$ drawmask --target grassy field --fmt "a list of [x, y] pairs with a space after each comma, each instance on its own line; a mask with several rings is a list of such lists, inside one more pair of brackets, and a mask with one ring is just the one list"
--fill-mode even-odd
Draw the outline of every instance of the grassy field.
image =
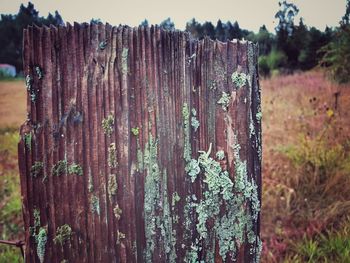
[[[26, 91], [23, 80], [14, 80], [12, 81], [0, 81], [0, 239], [5, 240], [16, 240], [24, 238], [23, 231], [23, 227], [21, 211], [21, 200], [19, 182], [17, 158], [17, 144], [19, 139], [18, 130], [21, 124], [26, 118]], [[15, 247], [11, 247], [6, 245], [0, 245], [0, 263], [23, 262], [22, 257], [19, 249]]]
[[[350, 262], [350, 242], [347, 238], [350, 234], [350, 212], [350, 113], [350, 87], [340, 87], [326, 80], [322, 72], [314, 71], [286, 76], [279, 76], [261, 81], [262, 90], [263, 120], [263, 205], [262, 215], [263, 262]], [[23, 238], [17, 159], [18, 128], [26, 117], [26, 93], [23, 81], [0, 82], [0, 239], [19, 239]], [[0, 262], [20, 262], [20, 253], [18, 249], [0, 245]]]
[[8, 127], [17, 128], [23, 123], [26, 118], [26, 89], [24, 85], [24, 80], [15, 80], [13, 81], [0, 81], [0, 128]]
[[349, 233], [350, 222], [346, 215], [350, 216], [350, 112], [350, 86], [338, 86], [326, 80], [322, 72], [314, 71], [286, 76], [280, 76], [262, 81], [263, 127], [263, 183], [262, 236], [264, 243], [263, 258], [265, 262], [350, 262], [350, 243], [346, 237]]

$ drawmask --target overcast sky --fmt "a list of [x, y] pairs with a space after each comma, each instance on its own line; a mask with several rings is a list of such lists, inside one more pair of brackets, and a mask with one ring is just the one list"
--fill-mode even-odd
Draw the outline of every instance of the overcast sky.
[[[33, 0], [31, 1], [42, 16], [46, 16], [49, 12], [53, 13], [58, 10], [65, 22], [89, 22], [91, 18], [100, 18], [103, 22], [107, 22], [113, 25], [123, 24], [127, 24], [131, 26], [137, 26], [146, 18], [150, 24], [160, 23], [169, 16], [175, 23], [176, 28], [184, 30], [186, 22], [193, 18], [200, 22], [210, 21], [215, 25], [219, 18], [224, 22], [237, 20], [241, 28], [257, 31], [262, 24], [266, 25], [270, 31], [273, 31], [276, 24], [274, 16], [278, 8], [278, 0], [97, 0], [93, 1], [81, 0]], [[346, 0], [292, 0], [300, 9], [296, 22], [302, 17], [308, 26], [314, 26], [322, 30], [327, 26], [336, 26], [345, 12]], [[27, 5], [27, 1], [13, 0], [0, 0], [0, 14], [16, 14], [21, 3]]]

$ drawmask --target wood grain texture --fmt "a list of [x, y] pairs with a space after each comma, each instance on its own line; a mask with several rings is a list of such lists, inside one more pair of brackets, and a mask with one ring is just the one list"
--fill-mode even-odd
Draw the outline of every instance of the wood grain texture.
[[[30, 79], [27, 102], [28, 118], [21, 128], [21, 140], [18, 147], [26, 241], [25, 262], [40, 262], [38, 254], [42, 254], [44, 262], [198, 262], [202, 260], [206, 262], [257, 262], [260, 253], [259, 218], [261, 191], [261, 116], [259, 83], [257, 71], [257, 46], [249, 42], [235, 41], [224, 43], [207, 39], [195, 41], [186, 33], [178, 31], [166, 32], [157, 27], [144, 27], [132, 28], [125, 26], [113, 27], [108, 24], [76, 24], [59, 27], [29, 27], [24, 30], [24, 72]], [[200, 162], [201, 151], [207, 151], [212, 148], [209, 158], [229, 174], [233, 199], [242, 201], [238, 202], [223, 199], [223, 184], [216, 195], [211, 195], [204, 163]], [[73, 230], [62, 245], [54, 241], [58, 234], [57, 229], [66, 223]], [[218, 212], [210, 214], [212, 207], [208, 206], [202, 215], [198, 208], [202, 200], [217, 200]], [[191, 158], [199, 164], [200, 171], [193, 183], [188, 173]], [[245, 165], [246, 184], [241, 192], [236, 191], [239, 170]], [[241, 88], [232, 79], [234, 71], [247, 77]], [[201, 216], [207, 216], [205, 234], [198, 228]], [[224, 91], [228, 94], [227, 110], [219, 103]], [[33, 176], [33, 167], [37, 161], [43, 165], [37, 176]], [[46, 230], [46, 243], [38, 240], [40, 229]], [[109, 135], [103, 122], [110, 116], [113, 121], [107, 125], [111, 130]], [[224, 231], [221, 223], [227, 216], [230, 226]], [[227, 251], [220, 245], [227, 232]], [[221, 161], [214, 154], [219, 151], [225, 152]], [[199, 121], [198, 129], [191, 125], [194, 117]], [[82, 176], [71, 167], [82, 167]], [[57, 175], [54, 171], [59, 163], [62, 169]], [[37, 66], [43, 72], [43, 78], [38, 77]], [[246, 217], [231, 215], [242, 212]], [[34, 216], [39, 211], [40, 223]], [[44, 252], [37, 251], [43, 243]], [[244, 233], [240, 241], [238, 231]], [[111, 165], [113, 157], [117, 164]]]

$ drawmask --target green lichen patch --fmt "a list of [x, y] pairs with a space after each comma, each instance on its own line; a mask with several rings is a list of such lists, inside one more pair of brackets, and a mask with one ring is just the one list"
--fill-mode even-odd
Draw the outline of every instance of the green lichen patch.
[[29, 232], [31, 237], [34, 237], [35, 241], [37, 245], [37, 255], [41, 263], [44, 262], [45, 252], [45, 248], [47, 241], [47, 231], [45, 227], [41, 227], [40, 212], [38, 209], [33, 209], [33, 220], [34, 222], [33, 226], [29, 227]]
[[23, 139], [26, 147], [27, 147], [28, 150], [31, 150], [32, 144], [32, 132], [27, 132], [29, 133], [25, 133], [23, 136]]
[[222, 92], [222, 96], [220, 98], [217, 102], [221, 106], [224, 111], [227, 111], [230, 103], [231, 97], [231, 95], [225, 92]]
[[33, 83], [33, 77], [29, 75], [26, 75], [25, 82], [26, 87], [28, 92], [30, 96], [31, 101], [34, 102], [35, 102], [35, 101], [37, 97], [38, 90], [34, 88]]
[[256, 222], [260, 208], [260, 202], [258, 198], [257, 186], [254, 180], [248, 180], [247, 162], [241, 160], [239, 155], [240, 147], [237, 141], [237, 137], [235, 134], [234, 139], [234, 145], [232, 145], [233, 152], [235, 159], [234, 163], [235, 171], [235, 181], [233, 190], [235, 194], [231, 199], [227, 200], [227, 205], [228, 209], [225, 215], [218, 220], [215, 225], [216, 232], [219, 233], [218, 238], [220, 249], [220, 254], [224, 260], [229, 251], [233, 260], [234, 260], [237, 249], [239, 245], [245, 242], [249, 243], [251, 246], [251, 254], [259, 245], [259, 237], [255, 235], [253, 227]]
[[198, 255], [201, 251], [202, 249], [198, 240], [197, 238], [196, 241], [192, 243], [189, 249], [186, 253], [185, 257], [185, 261], [183, 262], [190, 263], [200, 263], [205, 261], [199, 261]]
[[[242, 193], [246, 200], [250, 201], [253, 219], [256, 220], [258, 216], [260, 209], [260, 202], [258, 196], [257, 186], [254, 180], [248, 180], [247, 165], [246, 161], [241, 161], [239, 156], [240, 146], [237, 142], [233, 145], [233, 151], [235, 159], [235, 171], [236, 175], [235, 184], [235, 188], [236, 192]], [[234, 141], [238, 142], [236, 134], [234, 137]]]
[[109, 138], [114, 130], [114, 116], [113, 114], [109, 114], [107, 117], [102, 120], [102, 128], [105, 134], [106, 134]]
[[35, 71], [39, 80], [41, 80], [44, 76], [44, 75], [41, 68], [38, 66], [36, 66], [35, 69]]
[[34, 225], [35, 227], [39, 227], [41, 225], [40, 220], [40, 211], [38, 209], [34, 209], [33, 212], [34, 221]]
[[191, 126], [192, 126], [195, 132], [196, 132], [200, 125], [200, 123], [197, 118], [197, 113], [195, 109], [193, 108], [191, 112], [192, 112], [191, 122]]
[[187, 104], [188, 103], [184, 103], [182, 109], [183, 124], [184, 134], [184, 158], [186, 162], [189, 162], [191, 159], [191, 152], [190, 133], [190, 125], [189, 121], [190, 115], [189, 108]]
[[92, 213], [97, 213], [95, 214], [100, 215], [100, 202], [99, 198], [95, 195], [92, 195], [90, 199], [90, 204]]
[[57, 162], [52, 168], [52, 175], [57, 176], [59, 176], [63, 174], [66, 174], [68, 170], [68, 167], [67, 160], [61, 160]]
[[59, 244], [62, 246], [67, 242], [69, 242], [71, 238], [73, 231], [72, 233], [72, 228], [67, 224], [65, 224], [57, 228], [55, 235], [55, 237], [53, 240], [55, 244]]
[[72, 163], [74, 164], [69, 165], [68, 168], [68, 173], [71, 174], [75, 174], [81, 176], [83, 175], [83, 168], [78, 164]]
[[40, 220], [40, 211], [37, 209], [33, 209], [33, 213], [34, 225], [30, 227], [29, 226], [29, 230], [30, 236], [35, 237], [36, 237], [37, 233], [36, 232], [37, 228], [40, 227], [41, 223]]
[[124, 75], [128, 73], [128, 55], [129, 49], [127, 48], [123, 48], [122, 53], [122, 72]]
[[139, 134], [139, 127], [134, 127], [136, 128], [131, 128], [131, 131], [134, 136], [138, 136]]
[[110, 176], [109, 174], [108, 183], [108, 193], [110, 197], [110, 198], [114, 195], [116, 195], [118, 187], [117, 180], [117, 176], [115, 174], [111, 174]]
[[[186, 242], [181, 245], [182, 248], [185, 249], [187, 245], [192, 239], [194, 235], [195, 224], [196, 220], [195, 215], [195, 205], [191, 199], [191, 196], [187, 195], [184, 201], [185, 203], [183, 210], [184, 218], [184, 241]], [[195, 262], [197, 261], [192, 261], [190, 255], [193, 252], [187, 248], [186, 252], [185, 261], [186, 262]]]
[[260, 237], [257, 237], [256, 255], [254, 263], [258, 263], [260, 262], [261, 252], [262, 254], [263, 245], [261, 240]]
[[197, 177], [197, 176], [200, 172], [199, 162], [197, 160], [193, 159], [191, 159], [186, 166], [185, 169], [188, 174], [191, 178], [191, 181], [194, 182]]
[[46, 228], [42, 227], [41, 227], [36, 237], [37, 249], [37, 255], [41, 263], [45, 262], [44, 261], [46, 247], [47, 239], [47, 232]]
[[[255, 235], [253, 227], [256, 222], [260, 208], [260, 203], [258, 197], [257, 187], [254, 181], [248, 179], [247, 169], [247, 165], [246, 161], [241, 161], [239, 154], [240, 146], [236, 144], [232, 146], [235, 159], [234, 163], [235, 171], [235, 182], [232, 181], [228, 171], [222, 169], [219, 162], [210, 157], [211, 149], [211, 144], [207, 152], [199, 151], [199, 156], [197, 160], [200, 170], [197, 175], [197, 168], [195, 171], [196, 177], [201, 176], [206, 187], [201, 200], [197, 203], [192, 204], [195, 208], [197, 216], [197, 221], [196, 228], [199, 235], [199, 239], [200, 243], [197, 242], [192, 245], [192, 250], [188, 252], [195, 256], [200, 250], [211, 251], [210, 247], [206, 248], [214, 237], [218, 240], [219, 248], [219, 253], [224, 261], [229, 254], [233, 261], [236, 256], [237, 250], [240, 245], [246, 242], [253, 247], [251, 253], [255, 251], [259, 238]], [[219, 160], [224, 157], [224, 152], [218, 152], [215, 156]], [[208, 221], [215, 226], [208, 229]], [[236, 135], [233, 141], [237, 142]]]
[[39, 176], [43, 171], [43, 162], [36, 161], [32, 166], [30, 172], [31, 176], [35, 178]]
[[108, 166], [111, 168], [116, 168], [118, 164], [117, 159], [116, 145], [115, 143], [111, 143], [108, 149], [108, 158], [107, 163], [108, 161]]
[[172, 202], [171, 206], [172, 212], [172, 219], [174, 224], [177, 224], [179, 221], [179, 216], [177, 212], [176, 214], [176, 205], [181, 199], [178, 193], [176, 192], [175, 191], [172, 195]]
[[32, 102], [35, 102], [37, 98], [37, 93], [38, 91], [34, 89], [32, 89], [30, 93], [30, 97]]
[[126, 238], [126, 235], [123, 233], [119, 231], [117, 231], [117, 236], [116, 234], [117, 238], [116, 244], [118, 245], [122, 242], [120, 241]]
[[150, 135], [148, 143], [146, 144], [144, 156], [145, 169], [147, 170], [147, 175], [145, 179], [144, 202], [144, 220], [145, 226], [146, 248], [145, 254], [146, 262], [152, 262], [152, 254], [154, 250], [156, 243], [155, 241], [156, 237], [156, 226], [157, 228], [156, 220], [158, 212], [160, 200], [161, 200], [160, 189], [160, 184], [161, 172], [159, 168], [158, 162], [157, 149], [157, 141], [153, 139], [152, 135]]
[[229, 200], [233, 195], [232, 191], [233, 183], [231, 180], [227, 171], [222, 171], [222, 169], [219, 162], [210, 157], [211, 149], [211, 143], [208, 152], [200, 151], [200, 156], [198, 157], [198, 161], [202, 170], [204, 177], [203, 181], [207, 184], [208, 191], [205, 191], [203, 200], [200, 202], [196, 208], [196, 211], [198, 215], [198, 219], [197, 230], [200, 236], [200, 240], [207, 237], [207, 232], [206, 223], [209, 218], [217, 215], [220, 211], [220, 206], [222, 201], [219, 197], [221, 196], [223, 200]]
[[32, 88], [33, 79], [30, 75], [26, 75], [25, 80], [25, 85], [28, 91], [30, 91]]
[[[146, 240], [145, 257], [144, 262], [152, 262], [153, 252], [156, 246], [159, 242], [163, 244], [163, 248], [166, 254], [166, 262], [176, 262], [176, 252], [175, 248], [176, 242], [176, 232], [173, 226], [173, 222], [169, 202], [167, 184], [167, 173], [165, 169], [161, 171], [159, 166], [158, 147], [158, 142], [150, 135], [144, 151], [144, 167], [147, 173], [145, 180], [144, 201], [144, 214], [145, 234]], [[179, 200], [179, 197], [175, 195], [173, 201]]]
[[262, 112], [260, 111], [256, 113], [256, 117], [257, 121], [261, 121], [262, 117]]
[[249, 77], [248, 75], [244, 73], [240, 73], [236, 71], [237, 72], [233, 72], [232, 76], [231, 74], [231, 79], [234, 84], [237, 88], [241, 88], [246, 85], [247, 81], [249, 81]]
[[117, 203], [113, 210], [115, 216], [117, 221], [119, 221], [121, 217], [122, 213], [122, 209], [120, 208], [118, 204]]
[[89, 173], [88, 182], [88, 190], [90, 193], [93, 192], [94, 189], [93, 180], [91, 173]]
[[176, 192], [174, 192], [172, 196], [172, 206], [175, 206], [177, 202], [179, 202], [181, 199], [178, 193]]
[[213, 80], [209, 81], [208, 85], [209, 89], [215, 91], [217, 89], [218, 85], [216, 80]]
[[219, 150], [216, 154], [216, 158], [219, 160], [223, 160], [225, 158], [225, 154], [223, 150]]
[[99, 50], [101, 50], [101, 51], [105, 49], [107, 47], [108, 41], [106, 40], [104, 40], [100, 42], [99, 45]]
[[162, 202], [163, 213], [161, 218], [158, 219], [158, 228], [160, 228], [161, 235], [164, 242], [163, 242], [167, 260], [165, 262], [175, 263], [177, 258], [176, 251], [176, 231], [173, 227], [172, 217], [171, 214], [168, 197], [167, 182], [167, 174], [164, 168], [163, 175], [163, 183], [161, 188]]

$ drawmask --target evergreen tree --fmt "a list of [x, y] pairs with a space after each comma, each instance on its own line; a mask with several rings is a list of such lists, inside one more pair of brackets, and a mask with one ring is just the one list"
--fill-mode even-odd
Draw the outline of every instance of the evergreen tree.
[[98, 24], [103, 22], [101, 21], [103, 20], [99, 19], [92, 18], [90, 21], [91, 24]]
[[292, 35], [294, 27], [294, 19], [297, 14], [298, 14], [299, 10], [295, 4], [291, 3], [289, 3], [285, 0], [279, 2], [279, 7], [280, 7], [277, 13], [275, 14], [275, 18], [278, 19], [278, 24], [276, 28], [275, 27], [277, 38], [277, 48], [287, 54], [288, 57], [292, 57], [292, 54], [289, 54], [290, 51], [293, 53], [293, 50], [289, 50], [291, 48], [288, 44], [288, 40], [291, 35]]
[[350, 0], [347, 0], [346, 9], [344, 16], [342, 18], [341, 25], [344, 25], [345, 26], [350, 24]]
[[319, 65], [326, 67], [332, 78], [336, 81], [340, 83], [346, 83], [350, 82], [350, 23], [349, 19], [350, 11], [350, 0], [347, 0], [347, 5], [345, 14], [340, 22], [340, 26], [335, 34], [331, 42], [330, 42], [321, 49], [320, 52], [322, 54], [322, 58]]
[[225, 27], [224, 26], [221, 21], [222, 20], [218, 20], [215, 30], [215, 38], [218, 40], [222, 41], [226, 41]]
[[52, 24], [57, 26], [63, 24], [63, 20], [59, 13], [56, 10], [55, 15], [49, 14], [47, 18], [41, 17], [39, 16], [39, 12], [35, 9], [33, 4], [29, 2], [27, 6], [21, 5], [19, 11], [17, 15], [1, 15], [0, 26], [0, 63], [6, 63], [16, 66], [17, 71], [21, 71], [23, 66], [22, 63], [22, 55], [23, 29], [30, 25], [36, 24], [37, 26], [44, 25], [48, 25]]
[[212, 39], [215, 39], [215, 28], [211, 22], [205, 22], [202, 27], [203, 29], [203, 35], [206, 36], [207, 36]]
[[175, 25], [171, 20], [169, 17], [168, 18], [161, 22], [159, 26], [165, 30], [171, 31], [175, 30]]
[[143, 20], [145, 21], [142, 21], [140, 25], [144, 27], [148, 27], [149, 25], [149, 23], [147, 19]]
[[191, 34], [194, 38], [201, 39], [203, 38], [203, 30], [202, 25], [193, 18], [193, 19], [186, 23], [186, 31], [191, 33]]
[[291, 34], [290, 34], [286, 40], [286, 43], [284, 43], [284, 49], [281, 51], [284, 51], [288, 58], [288, 67], [292, 69], [294, 69], [298, 68], [299, 59], [304, 57], [299, 57], [300, 53], [306, 54], [301, 51], [306, 50], [307, 45], [310, 41], [307, 27], [306, 26], [303, 22], [301, 18], [297, 27], [293, 25], [293, 29]]
[[235, 21], [233, 25], [232, 32], [232, 38], [237, 39], [242, 39], [242, 34], [241, 30], [237, 21]]
[[[326, 33], [324, 33], [314, 27], [312, 27], [305, 33], [304, 37], [305, 39], [305, 43], [304, 45], [300, 50], [298, 57], [298, 67], [303, 70], [307, 70], [312, 68], [316, 66], [321, 58], [320, 54], [318, 51], [320, 48], [330, 42], [331, 38], [332, 37], [325, 32]], [[299, 37], [303, 37], [302, 35]]]
[[255, 35], [252, 31], [247, 37], [247, 39], [251, 41], [259, 44], [259, 55], [266, 55], [271, 52], [272, 49], [275, 44], [274, 37], [267, 29], [265, 25], [264, 24], [261, 28], [260, 26], [259, 32], [256, 34]]

